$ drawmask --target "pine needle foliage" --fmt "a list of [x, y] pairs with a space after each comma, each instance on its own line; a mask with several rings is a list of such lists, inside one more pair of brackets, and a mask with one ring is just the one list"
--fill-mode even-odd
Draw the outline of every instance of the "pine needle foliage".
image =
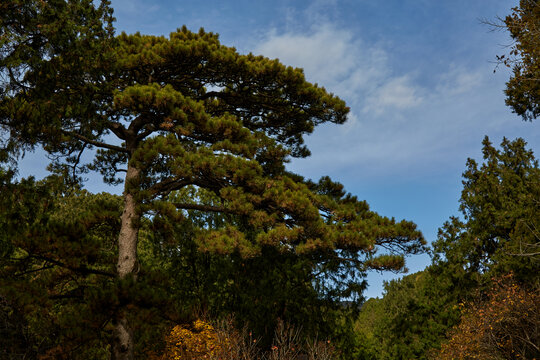
[[[145, 275], [138, 257], [139, 241], [143, 223], [151, 218], [164, 225], [183, 221], [187, 210], [224, 214], [238, 219], [221, 227], [202, 227], [194, 234], [198, 249], [222, 255], [235, 254], [244, 259], [259, 256], [265, 246], [296, 256], [315, 257], [323, 273], [335, 275], [343, 267], [362, 276], [369, 269], [401, 271], [404, 267], [403, 255], [423, 251], [424, 239], [413, 223], [383, 217], [371, 211], [366, 203], [345, 192], [342, 186], [326, 178], [314, 183], [286, 170], [285, 165], [291, 158], [309, 156], [303, 137], [313, 132], [316, 126], [326, 123], [343, 124], [346, 120], [349, 109], [341, 99], [305, 79], [303, 71], [262, 56], [243, 54], [220, 43], [218, 35], [204, 30], [193, 32], [182, 26], [167, 37], [123, 33], [114, 37], [112, 10], [106, 0], [97, 5], [89, 0], [7, 0], [0, 5], [2, 40], [0, 44], [0, 140], [3, 146], [2, 159], [14, 161], [25, 151], [41, 146], [53, 160], [49, 169], [58, 174], [70, 174], [73, 183], [78, 183], [87, 171], [101, 172], [105, 183], [124, 185], [119, 227], [116, 232], [116, 268], [116, 297], [121, 300], [108, 316], [114, 329], [110, 338], [113, 359], [132, 359], [136, 356], [133, 321], [140, 313], [132, 309], [138, 294], [150, 292], [138, 290], [137, 285]], [[168, 195], [191, 186], [203, 189], [220, 201], [211, 205], [196, 201], [172, 202]], [[355, 280], [344, 289], [352, 294], [361, 292], [364, 287]], [[74, 259], [75, 266], [83, 266], [84, 259]]]

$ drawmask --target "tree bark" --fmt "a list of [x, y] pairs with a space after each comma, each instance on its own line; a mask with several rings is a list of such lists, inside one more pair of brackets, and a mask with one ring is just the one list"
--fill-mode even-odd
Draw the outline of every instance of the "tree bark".
[[[140, 173], [139, 169], [128, 163], [128, 166], [125, 180], [124, 197], [124, 210], [121, 217], [121, 227], [118, 242], [118, 251], [117, 274], [120, 280], [131, 277], [136, 282], [138, 270], [137, 249], [140, 215], [138, 211], [133, 188], [134, 182], [137, 182]], [[126, 314], [126, 304], [121, 301], [121, 303], [114, 317], [113, 322], [115, 327], [114, 332], [112, 348], [112, 360], [134, 360], [134, 347], [133, 334], [128, 322]]]

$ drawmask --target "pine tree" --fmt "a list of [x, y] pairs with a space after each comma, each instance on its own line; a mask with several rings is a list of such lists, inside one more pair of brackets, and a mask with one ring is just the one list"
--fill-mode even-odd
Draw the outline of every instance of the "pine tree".
[[[403, 253], [420, 251], [424, 240], [413, 223], [381, 217], [370, 211], [366, 203], [344, 193], [339, 185], [326, 180], [316, 185], [284, 170], [290, 157], [305, 157], [310, 153], [303, 143], [303, 136], [312, 132], [319, 123], [344, 123], [348, 109], [342, 100], [305, 80], [303, 72], [261, 56], [239, 54], [235, 49], [221, 45], [217, 35], [201, 30], [195, 34], [184, 27], [166, 37], [122, 34], [116, 38], [111, 38], [110, 13], [106, 3], [96, 10], [91, 2], [67, 1], [20, 3], [14, 0], [2, 6], [8, 10], [1, 18], [8, 35], [2, 45], [2, 71], [9, 79], [2, 84], [0, 116], [6, 147], [12, 153], [39, 145], [56, 157], [50, 168], [57, 172], [71, 172], [74, 177], [89, 170], [100, 171], [107, 183], [124, 184], [122, 213], [118, 235], [118, 256], [116, 271], [120, 289], [135, 288], [141, 268], [137, 256], [139, 234], [144, 217], [182, 219], [186, 210], [230, 214], [242, 220], [219, 228], [201, 228], [194, 238], [201, 249], [221, 254], [235, 253], [244, 258], [257, 256], [265, 245], [297, 255], [317, 254], [328, 259], [324, 266], [337, 270], [343, 263], [365, 272], [369, 268], [398, 270], [404, 268]], [[131, 300], [129, 296], [114, 311], [111, 318], [115, 326], [112, 349], [113, 359], [134, 359], [134, 337], [129, 321]], [[189, 186], [204, 189], [219, 199], [220, 203], [210, 205], [197, 202], [170, 202], [169, 194]], [[27, 4], [31, 15], [21, 20], [23, 24], [9, 22], [9, 15], [27, 11]], [[84, 165], [82, 153], [90, 149], [94, 160]], [[392, 254], [374, 256], [379, 247], [391, 248]], [[77, 21], [68, 21], [66, 16], [75, 14]]]
[[3, 335], [0, 357], [9, 359], [21, 356], [32, 359], [101, 359], [106, 352], [108, 336], [99, 335], [107, 325], [111, 314], [119, 301], [116, 292], [114, 266], [116, 235], [120, 224], [118, 219], [121, 212], [121, 197], [104, 193], [95, 195], [67, 186], [60, 177], [52, 176], [40, 181], [29, 179], [15, 182], [10, 174], [4, 172], [0, 179], [0, 249], [0, 300], [3, 306], [0, 311], [12, 330]]
[[486, 136], [483, 142], [483, 150], [484, 162], [480, 165], [473, 159], [468, 160], [463, 182], [464, 186], [459, 206], [464, 220], [453, 218], [442, 227], [438, 241], [434, 242], [435, 262], [452, 268], [451, 272], [464, 275], [485, 274], [490, 276], [503, 275], [511, 272], [515, 274], [517, 280], [531, 285], [538, 284], [538, 274], [540, 270], [538, 260], [539, 235], [538, 230], [540, 219], [538, 215], [538, 200], [540, 196], [540, 171], [533, 153], [527, 149], [525, 141], [519, 138], [513, 141], [503, 139], [500, 150], [494, 147]]

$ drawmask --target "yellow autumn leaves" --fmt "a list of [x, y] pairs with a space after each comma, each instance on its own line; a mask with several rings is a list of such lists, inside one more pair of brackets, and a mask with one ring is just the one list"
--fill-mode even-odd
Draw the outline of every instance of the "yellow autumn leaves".
[[252, 333], [245, 328], [241, 330], [235, 329], [231, 319], [217, 322], [215, 326], [206, 321], [197, 320], [191, 325], [176, 325], [166, 337], [166, 349], [161, 357], [151, 358], [162, 360], [189, 360], [198, 359], [221, 360], [295, 360], [299, 359], [314, 360], [332, 360], [337, 358], [337, 354], [330, 340], [308, 340], [304, 342], [300, 340], [300, 331], [289, 325], [285, 324], [281, 321], [278, 322], [272, 347], [266, 351], [260, 348], [257, 339], [253, 338]]
[[217, 354], [227, 347], [227, 339], [220, 337], [214, 327], [208, 323], [201, 320], [196, 320], [191, 329], [183, 325], [178, 325], [173, 328], [166, 339], [167, 346], [164, 360], [202, 359], [215, 359]]

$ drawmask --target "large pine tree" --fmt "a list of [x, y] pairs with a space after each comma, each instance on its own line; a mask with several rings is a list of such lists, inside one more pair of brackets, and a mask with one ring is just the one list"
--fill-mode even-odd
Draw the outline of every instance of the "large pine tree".
[[[137, 252], [140, 227], [145, 217], [182, 219], [185, 209], [234, 215], [238, 220], [219, 228], [201, 227], [195, 236], [200, 249], [224, 254], [236, 253], [243, 257], [258, 256], [265, 245], [296, 255], [312, 254], [327, 259], [327, 264], [337, 269], [344, 263], [362, 272], [370, 268], [398, 270], [404, 268], [403, 254], [420, 250], [424, 239], [412, 223], [382, 217], [370, 211], [366, 203], [344, 193], [340, 186], [325, 179], [317, 185], [285, 170], [285, 163], [292, 157], [305, 157], [310, 153], [303, 143], [303, 136], [312, 132], [316, 125], [329, 122], [339, 124], [345, 122], [348, 109], [343, 101], [321, 88], [306, 81], [302, 71], [261, 56], [239, 54], [235, 49], [221, 45], [217, 35], [203, 31], [194, 34], [184, 27], [166, 37], [122, 34], [112, 38], [110, 10], [105, 2], [97, 9], [90, 1], [10, 1], [1, 4], [2, 42], [0, 64], [4, 79], [1, 85], [0, 120], [4, 148], [11, 156], [39, 144], [55, 158], [51, 166], [54, 171], [75, 176], [90, 170], [101, 171], [106, 182], [124, 185], [122, 213], [117, 238], [118, 253], [116, 271], [121, 290], [135, 287], [140, 270]], [[113, 359], [134, 359], [134, 337], [129, 321], [132, 301], [127, 295], [111, 315], [115, 329], [112, 344]], [[213, 194], [220, 203], [170, 201], [169, 194], [187, 187], [200, 188]], [[375, 256], [380, 246], [390, 250], [390, 254]], [[85, 150], [93, 157], [88, 164], [83, 162]]]

